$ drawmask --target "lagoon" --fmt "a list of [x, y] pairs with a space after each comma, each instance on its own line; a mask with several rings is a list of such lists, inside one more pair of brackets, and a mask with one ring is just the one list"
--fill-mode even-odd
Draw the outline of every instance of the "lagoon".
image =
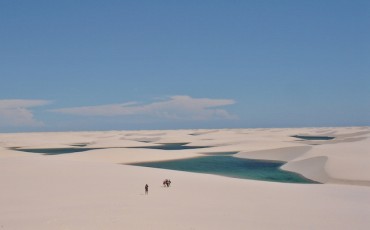
[[97, 149], [99, 148], [51, 148], [33, 149], [14, 148], [11, 149], [24, 152], [35, 153], [39, 153], [45, 155], [52, 155], [67, 154], [71, 153], [82, 152]]
[[189, 143], [162, 143], [164, 144], [153, 146], [147, 146], [131, 147], [128, 148], [142, 148], [151, 149], [168, 150], [179, 150], [194, 149], [207, 148], [210, 146], [190, 146], [186, 145]]
[[211, 174], [219, 175], [236, 178], [258, 180], [289, 183], [319, 183], [308, 179], [296, 173], [281, 170], [280, 168], [285, 162], [258, 160], [247, 159], [234, 157], [229, 154], [225, 155], [218, 155], [199, 157], [187, 159], [156, 162], [150, 162], [130, 164], [138, 166], [158, 168], [174, 170], [191, 172]]
[[[203, 156], [194, 158], [166, 161], [137, 163], [129, 165], [167, 169], [191, 172], [211, 174], [219, 175], [236, 178], [257, 180], [278, 182], [291, 183], [318, 183], [308, 179], [296, 173], [282, 170], [279, 168], [286, 162], [270, 161], [239, 158], [232, 156], [238, 152], [218, 152], [216, 153], [203, 153]], [[97, 149], [98, 148], [57, 148], [35, 149], [30, 149], [12, 148], [15, 150], [33, 153], [39, 153], [45, 155], [53, 155], [74, 153]], [[178, 150], [192, 148], [201, 148], [203, 147], [184, 146], [185, 143], [178, 143], [174, 144], [167, 144], [160, 146], [143, 147], [146, 148], [155, 148], [165, 150]]]
[[305, 140], [331, 140], [335, 139], [335, 137], [325, 136], [307, 136], [297, 135], [293, 135], [295, 136], [291, 136], [293, 137]]

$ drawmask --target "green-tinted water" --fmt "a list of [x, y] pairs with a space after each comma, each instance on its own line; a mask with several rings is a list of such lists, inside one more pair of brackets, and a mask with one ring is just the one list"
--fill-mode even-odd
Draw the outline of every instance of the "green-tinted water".
[[282, 170], [279, 167], [285, 163], [259, 160], [254, 160], [238, 158], [225, 155], [227, 156], [209, 156], [194, 158], [179, 160], [156, 162], [137, 163], [132, 165], [157, 168], [176, 170], [182, 171], [203, 173], [220, 175], [237, 178], [270, 181], [292, 183], [318, 183], [303, 177], [298, 174]]
[[[151, 162], [132, 164], [133, 165], [167, 169], [183, 171], [203, 173], [220, 175], [237, 178], [270, 181], [292, 183], [318, 183], [316, 182], [305, 178], [298, 174], [279, 169], [285, 162], [267, 161], [246, 159], [233, 157], [232, 155], [238, 152], [226, 152], [222, 153], [203, 153], [208, 156], [179, 160], [156, 162]], [[60, 148], [38, 149], [23, 149], [15, 148], [15, 150], [33, 153], [40, 153], [46, 155], [53, 155], [64, 154], [87, 151], [97, 149], [95, 148]], [[160, 149], [169, 150], [173, 150], [186, 149], [186, 147], [181, 144], [168, 144], [163, 147], [164, 146], [159, 146]]]

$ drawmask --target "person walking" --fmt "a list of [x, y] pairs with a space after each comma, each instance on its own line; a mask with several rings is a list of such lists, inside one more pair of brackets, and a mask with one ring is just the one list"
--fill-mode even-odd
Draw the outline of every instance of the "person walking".
[[149, 187], [147, 183], [145, 186], [145, 194], [148, 195], [148, 189]]

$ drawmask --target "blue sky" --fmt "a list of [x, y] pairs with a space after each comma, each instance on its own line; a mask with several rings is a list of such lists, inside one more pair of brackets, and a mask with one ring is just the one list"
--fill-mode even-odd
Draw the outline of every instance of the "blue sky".
[[369, 126], [370, 120], [370, 2], [358, 0], [285, 0], [225, 1], [212, 0], [192, 1], [148, 1], [88, 0], [39, 1], [0, 0], [0, 132], [136, 129], [227, 128], [330, 126]]

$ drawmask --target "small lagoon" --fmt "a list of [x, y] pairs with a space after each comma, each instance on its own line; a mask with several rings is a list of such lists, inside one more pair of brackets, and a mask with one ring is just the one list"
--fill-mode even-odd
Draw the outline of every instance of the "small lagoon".
[[97, 149], [99, 148], [51, 148], [33, 149], [14, 148], [11, 149], [24, 152], [35, 153], [39, 153], [45, 155], [52, 155], [67, 154], [71, 153], [82, 152]]
[[216, 154], [211, 156], [207, 156], [187, 159], [156, 162], [150, 162], [131, 164], [132, 165], [157, 168], [191, 172], [211, 174], [219, 175], [236, 178], [257, 180], [290, 183], [319, 183], [308, 179], [296, 173], [285, 171], [280, 169], [284, 162], [257, 160], [238, 158], [231, 156], [231, 152], [226, 155], [222, 155]]
[[203, 148], [207, 148], [210, 146], [187, 146], [188, 143], [165, 143], [160, 145], [154, 146], [148, 146], [130, 147], [131, 148], [139, 148], [152, 149], [169, 150], [178, 150], [195, 149]]
[[332, 140], [336, 137], [324, 136], [305, 136], [299, 135], [296, 135], [292, 136], [292, 137], [304, 140]]

